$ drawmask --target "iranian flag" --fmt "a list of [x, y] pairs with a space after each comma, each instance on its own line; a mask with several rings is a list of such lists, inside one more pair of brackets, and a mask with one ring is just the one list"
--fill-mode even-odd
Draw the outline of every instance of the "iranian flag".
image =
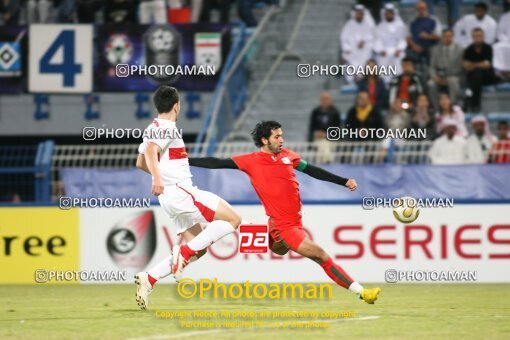
[[214, 65], [217, 71], [221, 66], [222, 62], [221, 57], [221, 33], [195, 33], [195, 65], [200, 66], [207, 66]]

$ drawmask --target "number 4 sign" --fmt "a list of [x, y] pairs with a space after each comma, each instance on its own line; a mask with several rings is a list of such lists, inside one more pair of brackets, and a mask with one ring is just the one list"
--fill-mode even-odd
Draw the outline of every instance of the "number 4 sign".
[[239, 227], [240, 247], [240, 253], [266, 253], [268, 250], [268, 229], [267, 225], [242, 225]]
[[93, 35], [93, 25], [43, 25], [35, 24], [30, 26], [29, 35], [29, 92], [58, 93], [88, 93], [92, 91]]

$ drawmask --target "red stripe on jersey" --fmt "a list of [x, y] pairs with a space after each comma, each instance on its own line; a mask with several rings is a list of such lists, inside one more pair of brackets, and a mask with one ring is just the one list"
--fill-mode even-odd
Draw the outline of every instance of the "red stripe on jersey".
[[153, 120], [152, 124], [155, 124], [157, 128], [158, 126], [159, 128], [159, 122], [158, 124], [157, 120]]
[[184, 191], [191, 196], [192, 199], [194, 204], [199, 210], [200, 212], [206, 220], [206, 221], [210, 222], [214, 220], [215, 211], [207, 207], [200, 202], [196, 201], [195, 197], [189, 192], [183, 188], [176, 184], [180, 189]]
[[169, 159], [173, 160], [176, 159], [183, 159], [188, 157], [185, 147], [182, 147], [178, 148], [169, 148]]

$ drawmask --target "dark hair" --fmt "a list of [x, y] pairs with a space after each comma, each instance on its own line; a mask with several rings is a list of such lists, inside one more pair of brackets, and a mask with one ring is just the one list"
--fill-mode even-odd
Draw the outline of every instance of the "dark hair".
[[447, 27], [443, 29], [442, 32], [442, 33], [446, 33], [449, 32], [453, 34], [454, 34], [453, 29], [451, 27]]
[[504, 127], [508, 127], [509, 125], [508, 121], [502, 120], [497, 123], [497, 127], [504, 126]]
[[486, 3], [482, 2], [479, 2], [474, 5], [475, 8], [479, 8], [484, 10], [487, 11], [488, 9], [488, 5]]
[[413, 63], [413, 66], [415, 61], [414, 58], [407, 56], [402, 59], [402, 63], [407, 62]]
[[476, 32], [480, 32], [484, 33], [483, 29], [479, 27], [474, 27], [476, 28], [472, 29], [472, 33]]
[[179, 102], [179, 94], [176, 88], [166, 85], [161, 85], [154, 94], [153, 98], [153, 102], [155, 106], [158, 113], [163, 113], [170, 112], [175, 104]]
[[261, 147], [265, 144], [262, 143], [262, 138], [270, 139], [269, 138], [273, 130], [281, 128], [281, 124], [275, 121], [261, 121], [256, 125], [251, 134], [254, 142], [257, 147]]

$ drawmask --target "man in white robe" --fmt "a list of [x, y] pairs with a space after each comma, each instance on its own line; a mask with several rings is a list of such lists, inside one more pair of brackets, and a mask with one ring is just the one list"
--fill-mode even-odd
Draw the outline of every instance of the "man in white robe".
[[481, 28], [485, 35], [484, 41], [488, 44], [492, 45], [496, 41], [497, 27], [497, 22], [487, 12], [489, 7], [484, 3], [477, 3], [474, 7], [474, 14], [468, 14], [461, 18], [454, 26], [455, 43], [464, 48], [468, 47], [472, 42], [472, 31], [476, 28]]
[[462, 137], [456, 135], [457, 126], [455, 121], [450, 118], [446, 118], [444, 121], [443, 135], [434, 141], [430, 149], [428, 154], [432, 164], [437, 165], [445, 165], [464, 164], [467, 162], [466, 145], [466, 140]]
[[[406, 26], [400, 17], [398, 11], [392, 3], [387, 3], [381, 11], [381, 21], [377, 26], [375, 30], [374, 51], [376, 53], [378, 65], [391, 66], [397, 66], [397, 75], [402, 74], [401, 62], [405, 54], [405, 50], [407, 47], [406, 37], [407, 39], [407, 28]], [[385, 82], [388, 83], [394, 75], [387, 75], [382, 77]]]
[[[368, 13], [363, 5], [355, 5], [354, 9], [351, 13], [351, 19], [347, 21], [342, 30], [340, 36], [340, 42], [342, 50], [342, 57], [348, 65], [353, 65], [357, 67], [361, 65], [365, 66], [367, 62], [372, 56], [374, 27], [375, 27], [373, 19]], [[350, 76], [346, 76], [347, 81], [351, 82], [355, 79]]]
[[493, 66], [499, 76], [505, 80], [510, 80], [510, 11], [501, 16], [498, 25], [498, 32], [497, 36], [498, 42], [493, 45]]

